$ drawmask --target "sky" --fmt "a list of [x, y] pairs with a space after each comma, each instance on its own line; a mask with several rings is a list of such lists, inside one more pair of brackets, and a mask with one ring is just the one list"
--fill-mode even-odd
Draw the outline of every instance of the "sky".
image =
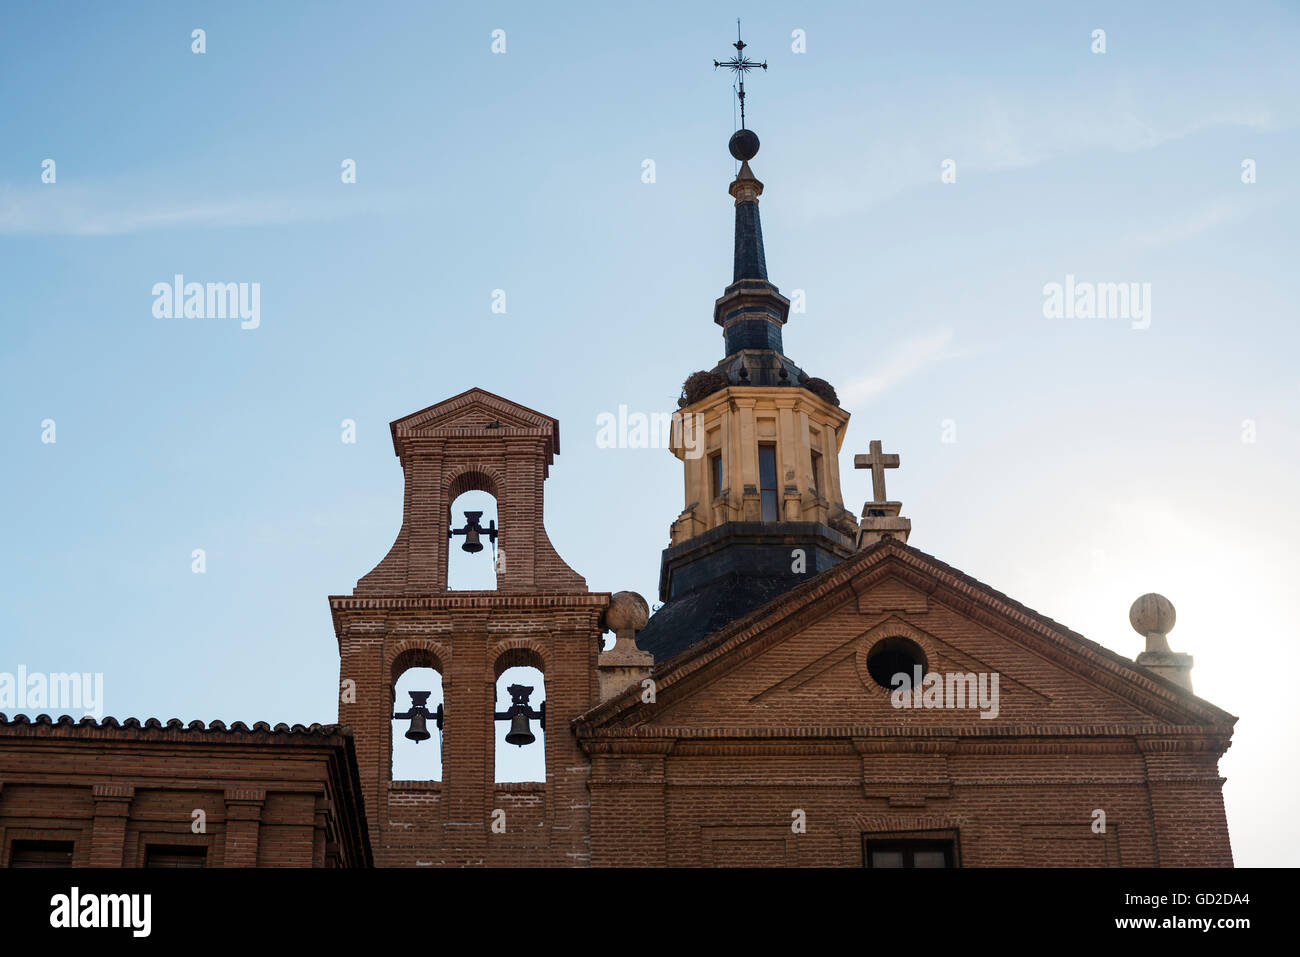
[[[1295, 660], [1298, 427], [1297, 318], [1300, 14], [1291, 4], [1117, 3], [618, 4], [56, 3], [0, 7], [0, 503], [0, 671], [102, 672], [106, 715], [286, 722], [335, 721], [338, 660], [326, 596], [345, 593], [387, 553], [399, 526], [403, 486], [387, 423], [476, 385], [558, 418], [563, 442], [547, 485], [547, 530], [560, 555], [598, 591], [636, 590], [656, 603], [659, 555], [683, 503], [681, 465], [665, 448], [604, 448], [596, 442], [601, 413], [672, 411], [684, 377], [722, 358], [711, 306], [731, 278], [732, 81], [711, 62], [728, 57], [740, 15], [750, 56], [770, 64], [746, 83], [770, 279], [807, 302], [783, 332], [787, 355], [834, 386], [852, 417], [840, 459], [846, 507], [858, 513], [871, 482], [851, 461], [874, 438], [902, 457], [887, 486], [914, 524], [910, 543], [1129, 658], [1144, 648], [1126, 617], [1133, 598], [1157, 590], [1178, 608], [1171, 647], [1195, 656], [1195, 691], [1241, 719], [1220, 768], [1238, 865], [1300, 865], [1300, 733], [1286, 670]], [[159, 317], [157, 284], [198, 281], [258, 284], [257, 319]], [[1045, 287], [1135, 282], [1144, 316], [1050, 318]]]

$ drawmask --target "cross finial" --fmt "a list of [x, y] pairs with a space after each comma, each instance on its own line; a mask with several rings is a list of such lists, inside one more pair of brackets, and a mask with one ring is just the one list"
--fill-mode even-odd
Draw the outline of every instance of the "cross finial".
[[869, 444], [869, 453], [854, 455], [854, 468], [869, 468], [872, 474], [873, 490], [873, 504], [887, 502], [884, 471], [888, 468], [899, 468], [900, 460], [898, 454], [883, 454], [881, 440], [872, 440]]
[[759, 63], [746, 58], [743, 51], [747, 46], [740, 37], [740, 19], [737, 23], [738, 40], [733, 45], [737, 52], [729, 61], [714, 60], [715, 71], [718, 67], [726, 67], [736, 74], [739, 80], [737, 95], [740, 103], [740, 128], [745, 129], [745, 100], [744, 77], [749, 70], [759, 68], [765, 71], [768, 64], [764, 61]]

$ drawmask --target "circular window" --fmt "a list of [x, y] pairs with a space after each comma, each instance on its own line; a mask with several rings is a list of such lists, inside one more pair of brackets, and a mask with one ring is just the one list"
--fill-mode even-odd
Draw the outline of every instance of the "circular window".
[[920, 666], [922, 676], [927, 672], [927, 662], [923, 651], [916, 642], [901, 636], [890, 636], [877, 641], [868, 652], [866, 664], [871, 678], [883, 688], [891, 690], [899, 686], [893, 679], [896, 674], [906, 674], [909, 688], [914, 683], [915, 667]]

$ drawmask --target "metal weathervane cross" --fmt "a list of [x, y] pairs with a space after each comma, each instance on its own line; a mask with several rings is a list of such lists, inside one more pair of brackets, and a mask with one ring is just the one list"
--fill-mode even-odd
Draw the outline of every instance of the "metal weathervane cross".
[[714, 60], [715, 70], [720, 67], [726, 67], [736, 74], [739, 80], [737, 93], [740, 104], [740, 128], [745, 129], [745, 100], [744, 77], [749, 70], [757, 68], [765, 70], [769, 67], [765, 61], [760, 63], [748, 59], [743, 52], [746, 45], [740, 37], [740, 19], [737, 23], [737, 30], [738, 38], [734, 46], [737, 52], [729, 61]]

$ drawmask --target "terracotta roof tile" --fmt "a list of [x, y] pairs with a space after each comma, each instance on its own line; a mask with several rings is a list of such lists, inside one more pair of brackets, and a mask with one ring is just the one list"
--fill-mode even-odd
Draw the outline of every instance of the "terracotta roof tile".
[[171, 718], [165, 722], [153, 716], [142, 721], [132, 716], [120, 721], [111, 715], [98, 719], [88, 715], [78, 720], [66, 714], [55, 717], [45, 713], [34, 716], [19, 714], [9, 716], [0, 711], [0, 729], [27, 727], [58, 727], [90, 732], [104, 731], [180, 731], [187, 734], [250, 735], [264, 735], [274, 737], [304, 736], [325, 737], [336, 735], [351, 736], [351, 730], [347, 725], [314, 723], [309, 725], [277, 723], [273, 728], [267, 721], [257, 721], [250, 727], [240, 720], [228, 726], [219, 719], [206, 723], [200, 720], [193, 720], [187, 723], [178, 718]]

